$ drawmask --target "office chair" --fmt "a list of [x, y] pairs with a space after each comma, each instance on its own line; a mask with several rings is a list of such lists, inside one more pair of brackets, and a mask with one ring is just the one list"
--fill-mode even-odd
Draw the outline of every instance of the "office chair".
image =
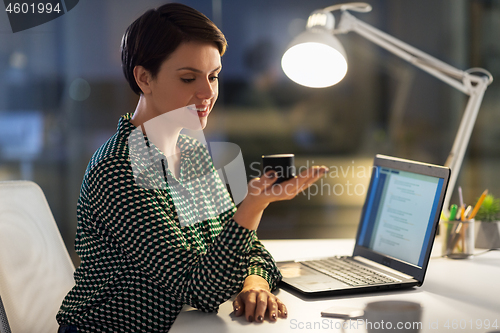
[[57, 332], [58, 326], [55, 317], [64, 297], [74, 284], [73, 274], [74, 267], [44, 195], [40, 187], [31, 181], [9, 181], [0, 183], [0, 333], [52, 333]]

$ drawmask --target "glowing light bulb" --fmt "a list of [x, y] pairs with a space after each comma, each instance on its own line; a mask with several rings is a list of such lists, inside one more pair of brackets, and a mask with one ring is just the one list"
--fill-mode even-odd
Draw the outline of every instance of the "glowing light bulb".
[[314, 28], [305, 31], [294, 39], [285, 53], [282, 58], [282, 67], [286, 75], [295, 82], [302, 85], [315, 88], [319, 88], [331, 86], [339, 82], [346, 74], [348, 66], [344, 50], [339, 40], [327, 30]]

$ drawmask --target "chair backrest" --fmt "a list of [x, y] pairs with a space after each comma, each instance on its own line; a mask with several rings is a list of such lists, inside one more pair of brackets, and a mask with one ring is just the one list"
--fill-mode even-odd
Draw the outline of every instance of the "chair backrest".
[[74, 267], [44, 195], [40, 187], [34, 183], [29, 181], [0, 182], [0, 307], [3, 306], [7, 321], [0, 318], [0, 332], [25, 333], [34, 333], [55, 333], [58, 327], [55, 317], [64, 297], [74, 284], [73, 274]]

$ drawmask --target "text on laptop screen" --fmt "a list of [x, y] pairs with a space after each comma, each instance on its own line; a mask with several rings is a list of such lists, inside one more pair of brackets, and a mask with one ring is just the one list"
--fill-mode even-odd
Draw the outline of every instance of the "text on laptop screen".
[[362, 227], [358, 237], [358, 244], [378, 252], [401, 260], [422, 267], [427, 247], [430, 237], [443, 184], [443, 179], [384, 167], [377, 166], [373, 168], [372, 181], [362, 221]]

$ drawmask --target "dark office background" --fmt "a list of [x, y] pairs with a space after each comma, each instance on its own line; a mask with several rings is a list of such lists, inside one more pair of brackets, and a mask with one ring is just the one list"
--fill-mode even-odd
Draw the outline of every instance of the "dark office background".
[[[451, 148], [466, 101], [466, 96], [353, 33], [339, 37], [348, 54], [349, 70], [345, 79], [335, 86], [323, 89], [311, 89], [298, 86], [285, 77], [280, 66], [281, 55], [292, 38], [304, 30], [306, 18], [314, 10], [340, 2], [332, 0], [191, 0], [182, 2], [203, 12], [223, 30], [230, 45], [224, 57], [220, 85], [220, 96], [205, 132], [208, 140], [233, 142], [241, 146], [249, 177], [258, 176], [255, 167], [262, 153], [296, 153], [297, 166], [324, 164], [339, 172], [328, 176], [317, 195], [302, 195], [290, 202], [275, 203], [266, 210], [258, 234], [263, 239], [290, 238], [345, 238], [354, 236], [368, 178], [357, 171], [367, 170], [375, 153], [381, 153], [443, 165]], [[134, 111], [137, 100], [123, 78], [120, 59], [120, 40], [127, 26], [147, 9], [161, 5], [166, 1], [106, 0], [81, 0], [75, 8], [58, 19], [34, 28], [13, 34], [6, 13], [0, 13], [0, 180], [30, 179], [39, 184], [43, 190], [68, 248], [78, 265], [73, 246], [76, 227], [76, 203], [83, 174], [92, 153], [114, 133], [120, 115]], [[355, 15], [366, 22], [458, 68], [485, 67], [497, 79], [486, 92], [457, 184], [463, 187], [466, 202], [472, 203], [485, 188], [500, 196], [500, 7], [500, 0], [373, 0], [373, 12]]]

